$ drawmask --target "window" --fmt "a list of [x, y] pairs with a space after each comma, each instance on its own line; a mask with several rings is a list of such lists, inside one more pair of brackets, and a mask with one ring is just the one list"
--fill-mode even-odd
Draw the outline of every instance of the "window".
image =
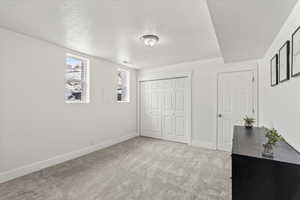
[[130, 78], [129, 75], [129, 71], [127, 71], [123, 69], [118, 69], [118, 79], [117, 96], [117, 101], [120, 102], [129, 102], [129, 82]]
[[68, 103], [89, 103], [89, 60], [85, 58], [83, 58], [69, 54], [67, 54], [66, 61], [65, 82], [65, 102]]

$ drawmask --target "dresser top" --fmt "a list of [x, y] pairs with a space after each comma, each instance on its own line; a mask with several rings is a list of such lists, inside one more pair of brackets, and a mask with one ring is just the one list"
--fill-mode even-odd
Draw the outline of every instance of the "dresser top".
[[300, 165], [300, 154], [286, 142], [279, 142], [274, 148], [274, 158], [269, 158], [262, 156], [263, 148], [263, 144], [267, 143], [267, 139], [265, 136], [266, 131], [264, 128], [254, 127], [251, 129], [247, 129], [242, 126], [234, 126], [234, 133], [232, 151], [232, 155], [238, 155], [256, 158], [270, 160], [280, 162], [295, 164]]

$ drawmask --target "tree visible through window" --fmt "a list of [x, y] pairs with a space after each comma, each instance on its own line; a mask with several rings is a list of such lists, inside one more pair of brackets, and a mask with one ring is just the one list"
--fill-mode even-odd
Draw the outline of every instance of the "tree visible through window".
[[117, 96], [117, 101], [122, 102], [129, 102], [129, 72], [125, 70], [121, 69], [118, 69], [118, 79]]
[[88, 68], [89, 63], [88, 59], [82, 58], [68, 54], [66, 60], [65, 84], [65, 101], [68, 103], [87, 103], [89, 102], [89, 98], [88, 77]]

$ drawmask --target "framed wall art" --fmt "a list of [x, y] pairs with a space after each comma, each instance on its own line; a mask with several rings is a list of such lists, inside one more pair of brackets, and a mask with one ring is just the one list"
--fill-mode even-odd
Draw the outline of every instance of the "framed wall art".
[[278, 83], [278, 54], [277, 54], [271, 59], [270, 63], [271, 79], [271, 85], [272, 87], [277, 85]]
[[295, 77], [300, 75], [300, 27], [298, 27], [298, 29], [293, 33], [292, 38], [292, 59], [291, 57], [292, 63], [292, 77]]
[[279, 53], [279, 61], [278, 59], [279, 65], [279, 82], [283, 82], [289, 80], [290, 74], [290, 41], [288, 41], [280, 48]]

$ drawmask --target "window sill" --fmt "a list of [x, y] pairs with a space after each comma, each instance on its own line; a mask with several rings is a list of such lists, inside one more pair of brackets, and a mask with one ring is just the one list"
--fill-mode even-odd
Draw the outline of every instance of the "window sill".
[[87, 104], [90, 102], [88, 101], [65, 101], [66, 104]]
[[130, 103], [130, 101], [117, 101], [117, 103]]

